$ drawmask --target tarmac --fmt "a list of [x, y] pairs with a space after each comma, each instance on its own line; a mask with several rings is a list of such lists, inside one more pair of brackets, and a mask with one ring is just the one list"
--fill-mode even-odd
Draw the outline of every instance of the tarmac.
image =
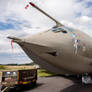
[[92, 92], [92, 84], [88, 85], [84, 85], [79, 81], [81, 80], [76, 80], [76, 78], [67, 78], [59, 76], [55, 76], [53, 77], [42, 77], [38, 78], [37, 84], [36, 87], [30, 88], [29, 90], [23, 91], [21, 92]]

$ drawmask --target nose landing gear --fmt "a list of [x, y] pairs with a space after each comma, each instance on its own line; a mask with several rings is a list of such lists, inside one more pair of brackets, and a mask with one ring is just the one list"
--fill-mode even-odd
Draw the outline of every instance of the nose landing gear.
[[92, 76], [90, 75], [86, 75], [84, 76], [83, 74], [82, 79], [82, 83], [87, 84], [92, 84]]

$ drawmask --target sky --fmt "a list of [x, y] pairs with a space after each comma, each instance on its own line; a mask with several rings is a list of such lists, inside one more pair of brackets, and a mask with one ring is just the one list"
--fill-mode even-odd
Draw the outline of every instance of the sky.
[[32, 7], [31, 6], [26, 9], [25, 8], [26, 5], [31, 1], [34, 3], [49, 14], [59, 21], [63, 24], [70, 27], [76, 28], [80, 30], [81, 30], [86, 33], [90, 36], [92, 36], [92, 0], [0, 0], [0, 64], [17, 63], [19, 64], [24, 63], [28, 63], [33, 61], [31, 60], [30, 60], [24, 52], [18, 45], [14, 43], [13, 45], [13, 49], [11, 48], [11, 44], [9, 39], [7, 39], [7, 36], [11, 36], [22, 37], [28, 36], [28, 35], [37, 33], [41, 31], [46, 30], [54, 26], [55, 24], [53, 21], [48, 18]]

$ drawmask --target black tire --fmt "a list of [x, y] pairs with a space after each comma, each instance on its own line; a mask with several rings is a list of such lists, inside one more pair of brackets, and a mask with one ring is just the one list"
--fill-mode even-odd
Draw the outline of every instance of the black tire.
[[35, 81], [31, 83], [33, 84], [31, 85], [36, 86], [37, 82]]
[[11, 89], [10, 88], [6, 88], [8, 89], [4, 92], [11, 92]]
[[13, 88], [9, 87], [5, 92], [15, 92], [17, 91]]
[[17, 91], [15, 92], [21, 92], [21, 88], [17, 86], [16, 85], [14, 89]]

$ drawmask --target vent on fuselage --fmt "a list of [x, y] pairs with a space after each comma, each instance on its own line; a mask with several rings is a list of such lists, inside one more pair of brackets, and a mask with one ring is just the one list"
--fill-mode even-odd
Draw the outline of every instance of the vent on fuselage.
[[57, 56], [57, 52], [46, 52], [49, 54], [53, 56]]

